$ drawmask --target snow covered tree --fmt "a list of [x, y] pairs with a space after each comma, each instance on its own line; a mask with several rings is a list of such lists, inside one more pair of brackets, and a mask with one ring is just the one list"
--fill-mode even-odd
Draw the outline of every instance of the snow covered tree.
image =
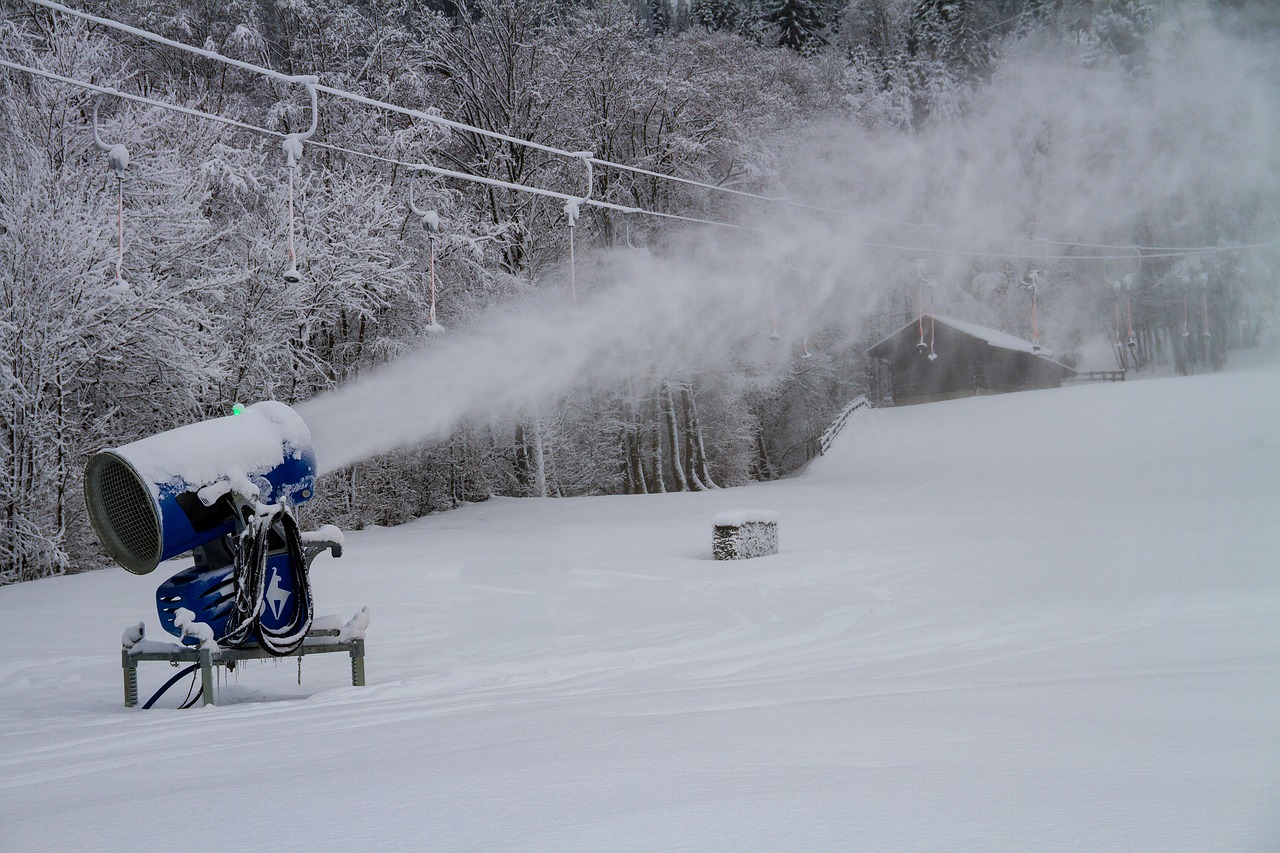
[[651, 32], [655, 34], [662, 34], [671, 29], [673, 15], [670, 0], [646, 0], [648, 16]]
[[691, 7], [691, 19], [694, 24], [708, 29], [719, 30], [734, 30], [742, 23], [745, 17], [743, 6], [741, 0], [693, 0]]
[[1094, 5], [1083, 33], [1085, 46], [1091, 61], [1100, 56], [1105, 55], [1119, 58], [1128, 68], [1139, 68], [1143, 64], [1148, 38], [1153, 28], [1156, 6], [1147, 0], [1105, 0]]
[[[7, 224], [0, 242], [0, 469], [0, 577], [25, 580], [94, 561], [79, 493], [80, 474], [90, 451], [196, 418], [225, 361], [206, 336], [218, 281], [207, 279], [202, 257], [215, 234], [203, 217], [199, 182], [184, 162], [210, 138], [198, 130], [157, 149], [136, 152], [121, 184], [124, 205], [119, 205], [116, 182], [92, 141], [91, 102], [84, 92], [6, 73], [0, 80], [0, 114], [8, 131], [0, 145], [0, 221]], [[56, 59], [60, 68], [80, 78], [118, 72], [122, 61], [114, 49], [75, 24], [48, 34], [41, 50], [25, 50], [22, 59], [36, 65]], [[104, 104], [102, 134], [131, 144], [165, 137], [171, 130], [159, 112], [126, 107], [109, 120]]]

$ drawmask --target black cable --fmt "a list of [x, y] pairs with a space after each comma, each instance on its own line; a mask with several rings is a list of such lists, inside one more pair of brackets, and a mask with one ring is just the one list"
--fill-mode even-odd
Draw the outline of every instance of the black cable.
[[189, 689], [188, 699], [184, 703], [180, 705], [180, 709], [183, 710], [191, 708], [203, 695], [203, 689], [199, 692], [192, 692], [195, 685], [195, 677], [193, 676], [192, 686]]
[[265, 559], [265, 540], [264, 529], [269, 526], [264, 520], [254, 519], [232, 540], [234, 585], [235, 589], [234, 599], [226, 624], [224, 636], [217, 639], [219, 643], [234, 647], [242, 645], [251, 635], [261, 602]]
[[199, 668], [199, 663], [191, 665], [174, 676], [167, 682], [143, 705], [143, 709], [150, 709], [159, 698], [171, 687], [183, 677], [193, 672]]
[[192, 680], [189, 686], [187, 695], [179, 707], [181, 709], [186, 709], [191, 707], [203, 692], [193, 694], [194, 689], [197, 681], [197, 675], [193, 674]]
[[[305, 558], [302, 552], [301, 537], [296, 521], [287, 508], [280, 510], [271, 525], [267, 525], [262, 538], [267, 539], [271, 527], [279, 524], [293, 574], [293, 590], [299, 596], [293, 618], [288, 624], [278, 629], [268, 629], [262, 625], [260, 617], [256, 619], [256, 633], [263, 648], [273, 656], [285, 656], [293, 654], [302, 646], [311, 624], [313, 615], [311, 591]], [[265, 558], [263, 563], [265, 575]]]
[[[301, 536], [296, 521], [287, 508], [281, 508], [267, 518], [255, 518], [234, 541], [235, 601], [228, 619], [226, 632], [219, 642], [235, 648], [256, 638], [262, 648], [273, 656], [289, 656], [301, 647], [313, 618], [311, 591], [305, 558], [302, 551]], [[277, 527], [286, 549], [293, 575], [293, 590], [298, 596], [298, 603], [291, 622], [277, 629], [267, 629], [262, 625], [261, 611], [272, 532]]]

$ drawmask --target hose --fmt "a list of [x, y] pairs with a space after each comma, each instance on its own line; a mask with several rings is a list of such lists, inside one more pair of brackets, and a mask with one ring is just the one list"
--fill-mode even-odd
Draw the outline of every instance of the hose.
[[[310, 584], [297, 523], [287, 508], [281, 508], [268, 515], [254, 518], [234, 542], [234, 556], [233, 567], [236, 592], [225, 635], [218, 642], [237, 648], [255, 639], [272, 656], [289, 656], [300, 648], [310, 627], [313, 615]], [[277, 527], [284, 542], [293, 581], [292, 588], [298, 602], [291, 620], [280, 628], [270, 629], [263, 625], [261, 620], [272, 529]]]
[[[182, 670], [167, 681], [143, 706], [143, 710], [150, 709], [159, 698], [176, 683], [185, 676], [192, 673], [199, 668], [199, 664], [195, 663]], [[190, 707], [184, 703], [183, 707]]]

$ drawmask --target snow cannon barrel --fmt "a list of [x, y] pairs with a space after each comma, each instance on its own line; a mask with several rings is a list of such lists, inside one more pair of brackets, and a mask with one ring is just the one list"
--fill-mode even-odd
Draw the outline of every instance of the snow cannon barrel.
[[115, 449], [99, 451], [90, 458], [85, 472], [85, 498], [92, 526], [110, 555], [126, 570], [140, 575], [152, 572], [159, 564], [236, 530], [234, 494], [266, 504], [298, 504], [313, 497], [316, 474], [315, 452], [309, 428], [295, 411], [281, 402], [265, 401], [246, 408], [242, 414], [199, 422], [154, 435]]

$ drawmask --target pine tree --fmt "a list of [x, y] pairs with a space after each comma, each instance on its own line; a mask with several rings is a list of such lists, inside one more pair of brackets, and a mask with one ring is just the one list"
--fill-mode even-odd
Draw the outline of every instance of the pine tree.
[[764, 20], [777, 29], [777, 45], [790, 48], [804, 55], [812, 55], [826, 42], [823, 34], [826, 28], [824, 5], [816, 0], [771, 0], [764, 6]]
[[648, 0], [648, 12], [651, 30], [655, 34], [661, 34], [667, 32], [672, 26], [672, 13], [669, 0]]
[[713, 30], [733, 30], [737, 28], [742, 18], [742, 9], [738, 0], [693, 0], [691, 8], [691, 16], [694, 24]]

